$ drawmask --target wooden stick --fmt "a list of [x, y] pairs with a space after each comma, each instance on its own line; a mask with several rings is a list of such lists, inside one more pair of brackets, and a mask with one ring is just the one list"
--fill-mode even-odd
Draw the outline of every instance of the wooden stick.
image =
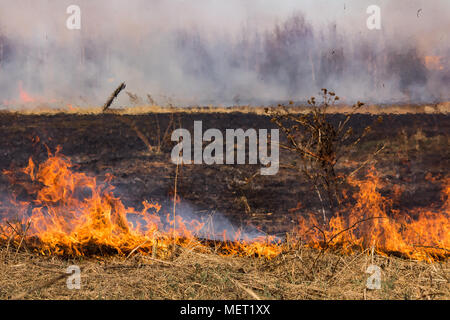
[[252, 290], [248, 288], [247, 288], [241, 284], [238, 280], [231, 278], [229, 278], [236, 286], [244, 291], [248, 294], [253, 298], [256, 300], [261, 300], [261, 298]]
[[104, 105], [103, 108], [103, 112], [105, 112], [110, 106], [114, 100], [123, 89], [125, 89], [126, 85], [124, 82], [122, 83], [121, 83], [108, 99]]

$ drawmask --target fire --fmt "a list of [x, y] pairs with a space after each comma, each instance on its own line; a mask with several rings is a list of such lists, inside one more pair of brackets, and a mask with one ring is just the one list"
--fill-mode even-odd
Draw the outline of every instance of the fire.
[[425, 66], [430, 70], [442, 70], [444, 69], [443, 62], [442, 64], [443, 57], [441, 56], [425, 56]]
[[[37, 110], [41, 109], [47, 111], [44, 109], [46, 105], [56, 104], [59, 103], [58, 99], [39, 96], [30, 94], [24, 89], [24, 85], [21, 79], [18, 83], [18, 88], [19, 94], [18, 98], [14, 98], [9, 100], [4, 98], [1, 103], [6, 106], [23, 105], [32, 105], [38, 107]], [[69, 105], [69, 109], [72, 111], [76, 110]]]
[[23, 84], [20, 80], [19, 85], [19, 95], [22, 102], [26, 103], [30, 103], [35, 102], [35, 99], [30, 96], [23, 88]]
[[22, 186], [34, 200], [26, 201], [14, 197], [2, 205], [3, 210], [0, 214], [0, 241], [12, 241], [17, 244], [25, 242], [27, 246], [45, 255], [50, 254], [76, 256], [117, 254], [127, 256], [133, 253], [149, 254], [163, 258], [171, 255], [176, 246], [205, 251], [214, 247], [216, 252], [225, 255], [254, 256], [272, 258], [300, 243], [315, 248], [332, 248], [348, 254], [357, 249], [372, 248], [381, 254], [395, 254], [414, 259], [430, 261], [448, 258], [450, 245], [449, 220], [450, 196], [450, 177], [443, 180], [442, 205], [426, 209], [420, 208], [402, 212], [392, 208], [393, 201], [380, 194], [381, 180], [373, 168], [364, 180], [351, 179], [350, 184], [359, 190], [354, 196], [353, 204], [342, 209], [324, 225], [313, 214], [302, 217], [292, 232], [293, 236], [283, 242], [272, 236], [246, 239], [238, 233], [230, 240], [225, 230], [220, 241], [197, 238], [198, 231], [205, 227], [204, 223], [196, 220], [186, 221], [171, 212], [163, 215], [160, 204], [144, 201], [140, 210], [125, 206], [119, 197], [114, 195], [114, 187], [110, 184], [113, 178], [110, 174], [99, 184], [97, 178], [75, 170], [69, 158], [61, 154], [59, 147], [53, 155], [49, 150], [47, 160], [37, 166], [30, 157], [27, 166], [18, 172], [4, 171], [12, 183]]
[[[195, 233], [203, 227], [203, 223], [196, 221], [184, 221], [178, 216], [173, 217], [169, 213], [164, 219], [158, 214], [162, 208], [158, 203], [142, 202], [143, 209], [139, 211], [134, 208], [125, 206], [120, 199], [113, 194], [114, 188], [110, 183], [113, 176], [109, 175], [103, 183], [98, 183], [96, 178], [74, 170], [70, 159], [60, 154], [60, 147], [55, 154], [49, 153], [48, 159], [37, 167], [30, 157], [27, 167], [20, 170], [32, 183], [22, 183], [17, 181], [15, 172], [3, 171], [13, 183], [21, 184], [34, 197], [34, 201], [21, 201], [14, 198], [10, 200], [10, 206], [1, 213], [0, 237], [3, 241], [15, 236], [16, 228], [12, 228], [8, 219], [12, 219], [27, 229], [26, 242], [32, 245], [42, 254], [68, 255], [73, 256], [115, 254], [125, 255], [135, 252], [156, 254], [161, 257], [169, 255], [174, 246], [206, 248], [205, 244], [195, 237]], [[262, 239], [242, 241], [225, 239], [220, 245], [219, 252], [226, 255], [233, 254], [251, 256], [264, 256], [270, 258], [281, 252], [279, 247], [271, 243], [273, 239]]]
[[299, 226], [296, 231], [296, 235], [303, 235], [308, 245], [315, 247], [338, 247], [346, 252], [351, 252], [356, 248], [372, 248], [381, 254], [391, 253], [414, 259], [432, 261], [439, 258], [448, 258], [450, 250], [450, 204], [450, 178], [445, 179], [442, 195], [443, 205], [434, 208], [418, 209], [403, 212], [392, 208], [392, 200], [381, 195], [379, 189], [382, 185], [381, 181], [373, 167], [368, 174], [365, 180], [358, 180], [354, 179], [350, 181], [351, 185], [359, 188], [359, 192], [354, 196], [356, 203], [351, 207], [345, 208], [335, 216], [331, 218], [328, 224], [324, 227], [312, 216], [300, 219]]

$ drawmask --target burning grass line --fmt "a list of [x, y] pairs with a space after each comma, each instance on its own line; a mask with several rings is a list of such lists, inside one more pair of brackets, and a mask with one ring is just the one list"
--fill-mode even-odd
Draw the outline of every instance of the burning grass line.
[[[81, 173], [71, 171], [71, 161], [57, 153], [41, 164], [35, 173], [36, 167], [30, 158], [28, 167], [20, 171], [28, 174], [32, 181], [38, 181], [45, 185], [37, 194], [37, 199], [33, 202], [27, 203], [19, 211], [23, 220], [14, 223], [4, 220], [10, 235], [18, 234], [8, 240], [8, 251], [11, 240], [16, 251], [15, 258], [22, 247], [45, 254], [72, 256], [116, 255], [125, 256], [125, 261], [136, 252], [146, 255], [151, 253], [153, 258], [157, 258], [150, 239], [158, 238], [154, 232], [147, 234], [127, 224], [126, 214], [129, 212], [138, 213], [134, 208], [125, 208], [120, 199], [115, 197], [112, 189], [108, 189], [108, 182], [98, 185], [94, 177]], [[313, 236], [304, 245], [321, 249], [313, 263], [313, 270], [326, 250], [334, 248], [339, 249], [342, 245], [342, 251], [354, 251], [350, 249], [366, 247], [374, 226], [369, 225], [368, 231], [361, 227], [364, 234], [355, 240], [352, 233], [343, 239], [337, 238], [368, 220], [387, 219], [392, 222], [388, 228], [380, 224], [381, 229], [396, 235], [402, 236], [405, 231], [404, 246], [386, 245], [382, 243], [376, 252], [413, 257], [425, 260], [427, 253], [430, 261], [448, 257], [448, 254], [441, 254], [427, 249], [424, 254], [418, 249], [411, 249], [418, 238], [404, 230], [411, 226], [413, 233], [415, 225], [406, 221], [402, 230], [398, 231], [400, 223], [395, 219], [389, 216], [383, 204], [385, 200], [377, 191], [376, 175], [371, 174], [366, 186], [361, 181], [359, 198], [370, 202], [357, 202], [356, 210], [349, 213], [358, 214], [345, 221], [345, 215], [335, 216], [339, 223], [330, 223], [325, 228], [315, 220], [310, 219], [307, 224], [301, 224], [304, 228], [296, 231], [298, 236], [313, 230]], [[169, 211], [167, 218], [173, 229], [167, 229], [157, 221], [152, 225], [154, 229], [164, 233], [160, 243], [156, 245], [161, 257], [172, 248], [174, 253], [169, 258], [175, 258], [175, 249], [190, 247], [198, 243], [214, 251], [219, 255], [258, 257], [271, 259], [286, 251], [286, 243], [273, 242], [259, 238], [255, 241], [227, 240], [222, 241], [202, 239], [195, 236], [177, 215], [178, 192], [178, 180], [182, 166], [178, 163], [175, 172], [175, 178], [172, 222]], [[60, 199], [60, 193], [70, 196], [63, 201], [82, 208], [84, 217], [94, 219], [92, 223], [83, 225], [83, 220], [78, 224], [83, 232], [80, 238], [80, 233], [68, 231], [59, 224], [62, 220], [50, 220], [44, 213], [50, 211], [64, 218], [68, 207], [59, 204], [49, 203], [49, 199]], [[92, 191], [96, 201], [92, 202], [79, 199], [72, 194], [72, 188], [87, 185]], [[143, 218], [159, 219], [158, 213], [160, 209], [144, 201]], [[51, 237], [44, 232], [40, 234], [32, 228], [41, 221], [47, 226]], [[32, 227], [27, 213], [29, 209], [35, 207], [33, 212], [40, 213], [33, 216]], [[433, 225], [440, 226], [437, 220], [430, 220]], [[361, 219], [361, 215], [379, 214]], [[440, 243], [431, 238], [430, 245]], [[435, 247], [447, 247], [445, 240], [442, 244]], [[374, 195], [374, 200], [367, 196], [366, 192]], [[118, 235], [110, 230], [109, 226], [113, 226]], [[33, 234], [28, 237], [27, 232], [29, 228]], [[7, 233], [1, 240], [7, 239]], [[96, 235], [100, 230], [101, 236]], [[107, 212], [112, 212], [110, 217]], [[437, 213], [433, 213], [432, 219]]]
[[[137, 250], [149, 241], [147, 238], [146, 240], [133, 249], [126, 257], [125, 260], [126, 260]], [[153, 248], [155, 247], [154, 245]]]
[[366, 221], [379, 218], [386, 218], [384, 217], [368, 217], [370, 218], [363, 219], [356, 222], [351, 226], [347, 228], [342, 230], [334, 235], [327, 241], [325, 232], [322, 229], [315, 225], [310, 228], [310, 230], [314, 229], [315, 228], [321, 232], [323, 236], [325, 247], [321, 249], [315, 259], [311, 268], [313, 270], [319, 258], [324, 254], [326, 250], [330, 248], [330, 244], [332, 240], [333, 240], [343, 233], [348, 231], [354, 228], [359, 224]]
[[445, 248], [434, 246], [417, 245], [414, 245], [413, 243], [413, 247], [422, 248], [433, 249], [445, 251], [449, 253], [450, 253], [450, 250]]
[[354, 228], [359, 224], [370, 220], [379, 219], [388, 219], [388, 217], [385, 217], [378, 216], [374, 217], [370, 217], [360, 220], [356, 222], [352, 225], [351, 226], [340, 231], [331, 237], [326, 244], [326, 247], [328, 247], [332, 240], [333, 240], [343, 233], [349, 231]]

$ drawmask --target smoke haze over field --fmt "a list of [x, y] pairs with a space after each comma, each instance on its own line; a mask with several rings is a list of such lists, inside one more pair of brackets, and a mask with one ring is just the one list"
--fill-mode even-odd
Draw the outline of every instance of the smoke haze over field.
[[[328, 1], [318, 0], [248, 0], [131, 0], [72, 0], [68, 1], [22, 0], [0, 0], [0, 105], [11, 108], [34, 103], [85, 105], [100, 105], [121, 81], [126, 81], [128, 90], [142, 98], [141, 103], [148, 103], [146, 95], [151, 94], [156, 103], [164, 105], [170, 102], [179, 105], [214, 104], [269, 104], [281, 100], [302, 100], [316, 93], [323, 87], [334, 90], [348, 103], [358, 100], [370, 102], [426, 102], [450, 99], [450, 40], [448, 34], [450, 27], [450, 1], [402, 0], [395, 1], [367, 0]], [[81, 9], [81, 30], [68, 30], [66, 7], [76, 3]], [[366, 25], [368, 5], [381, 6], [381, 30], [369, 30]], [[130, 104], [128, 96], [121, 94], [119, 103]]]

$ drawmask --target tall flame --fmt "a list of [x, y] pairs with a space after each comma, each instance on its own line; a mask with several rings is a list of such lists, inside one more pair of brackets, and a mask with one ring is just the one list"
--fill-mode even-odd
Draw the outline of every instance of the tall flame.
[[[14, 218], [27, 227], [27, 241], [35, 244], [41, 254], [71, 255], [104, 254], [112, 253], [127, 254], [136, 251], [145, 253], [156, 251], [159, 256], [166, 256], [174, 245], [205, 247], [194, 235], [205, 225], [197, 220], [185, 221], [179, 216], [172, 217], [169, 213], [164, 219], [158, 214], [161, 209], [160, 204], [142, 201], [143, 209], [139, 211], [134, 208], [125, 206], [120, 199], [113, 194], [114, 187], [110, 183], [112, 176], [108, 176], [105, 182], [98, 184], [96, 178], [73, 170], [73, 166], [69, 159], [60, 154], [60, 147], [54, 155], [49, 152], [49, 158], [37, 167], [30, 157], [27, 167], [19, 170], [31, 180], [31, 184], [21, 183], [35, 199], [31, 202], [20, 201], [11, 198], [11, 206], [2, 213], [3, 218], [0, 222], [0, 231], [3, 231], [3, 240], [11, 236], [12, 229], [8, 234], [9, 219]], [[272, 243], [273, 238], [257, 239], [224, 241], [219, 253], [272, 257], [279, 253], [280, 248]], [[14, 171], [3, 171], [12, 181], [17, 183]]]
[[354, 196], [356, 203], [351, 207], [346, 208], [330, 219], [329, 223], [323, 228], [312, 214], [306, 218], [301, 218], [295, 234], [303, 236], [309, 245], [316, 247], [339, 247], [350, 253], [355, 247], [364, 248], [373, 248], [382, 254], [389, 253], [396, 253], [414, 259], [431, 261], [437, 258], [448, 257], [450, 252], [450, 217], [449, 212], [450, 178], [444, 179], [444, 186], [442, 194], [443, 205], [425, 209], [421, 208], [402, 211], [392, 208], [392, 200], [382, 196], [378, 189], [383, 185], [377, 173], [372, 167], [365, 180], [350, 179], [350, 185], [359, 188], [359, 192]]

